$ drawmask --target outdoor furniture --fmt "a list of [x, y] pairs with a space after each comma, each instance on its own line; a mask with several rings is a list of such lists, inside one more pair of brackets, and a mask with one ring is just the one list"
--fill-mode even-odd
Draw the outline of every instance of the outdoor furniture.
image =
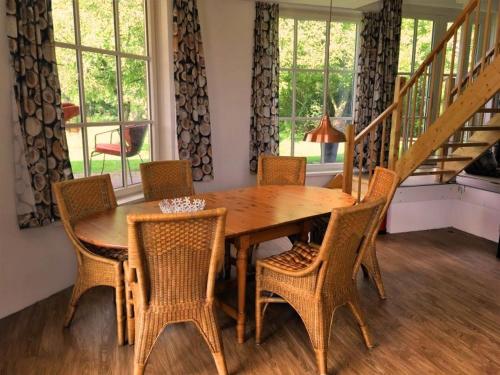
[[[120, 139], [120, 129], [115, 129], [95, 134], [94, 139], [94, 151], [91, 152], [90, 159], [90, 168], [92, 171], [92, 162], [94, 157], [103, 154], [103, 159], [100, 175], [104, 172], [106, 156], [107, 155], [122, 157], [122, 149]], [[143, 160], [140, 152], [143, 146], [148, 130], [148, 125], [144, 124], [140, 124], [138, 125], [128, 125], [124, 128], [125, 152], [126, 159], [131, 183], [133, 183], [132, 171], [129, 158], [137, 155], [143, 163]], [[99, 143], [98, 138], [109, 134], [109, 143]], [[118, 143], [116, 143], [114, 135], [117, 135], [117, 139]]]
[[[236, 269], [237, 273], [237, 303], [236, 308], [229, 304], [221, 303], [222, 309], [231, 317], [237, 321], [237, 338], [240, 343], [244, 343], [246, 320], [246, 291], [248, 256], [249, 247], [254, 244], [293, 234], [301, 233], [301, 240], [306, 240], [313, 219], [331, 212], [332, 208], [348, 207], [355, 204], [355, 199], [350, 195], [342, 193], [341, 191], [309, 186], [261, 186], [217, 192], [198, 194], [193, 197], [206, 200], [206, 209], [225, 207], [228, 211], [225, 230], [226, 244], [230, 241], [235, 245], [237, 253]], [[81, 220], [75, 225], [75, 232], [79, 239], [100, 247], [105, 247], [119, 251], [128, 248], [126, 215], [133, 213], [161, 213], [157, 202], [142, 202], [117, 207]]]
[[77, 236], [74, 231], [74, 226], [77, 221], [82, 220], [96, 214], [108, 211], [118, 207], [109, 175], [101, 175], [55, 183], [53, 186], [60, 214], [65, 230], [75, 249], [78, 263], [78, 272], [65, 319], [64, 326], [68, 327], [72, 320], [80, 297], [88, 290], [96, 286], [110, 286], [115, 288], [118, 344], [123, 345], [125, 341], [124, 324], [125, 320], [124, 307], [124, 286], [123, 263], [127, 255], [126, 251], [109, 251], [109, 249], [84, 243]]
[[206, 341], [214, 358], [219, 375], [226, 375], [227, 371], [220, 332], [214, 313], [214, 287], [217, 271], [222, 262], [224, 247], [224, 233], [226, 208], [189, 213], [164, 215], [160, 214], [134, 214], [128, 215], [129, 260], [124, 263], [128, 282], [132, 291], [135, 317], [136, 339], [134, 362], [134, 375], [143, 375], [149, 355], [156, 340], [167, 324], [190, 321], [194, 323]]
[[326, 234], [321, 247], [311, 246], [305, 243], [297, 242], [290, 251], [257, 261], [256, 278], [256, 344], [260, 343], [261, 339], [263, 315], [269, 303], [289, 303], [297, 312], [304, 323], [315, 351], [318, 367], [322, 375], [327, 373], [327, 354], [329, 337], [334, 313], [337, 307], [348, 305], [360, 327], [367, 348], [373, 347], [360, 305], [356, 283], [356, 275], [365, 251], [371, 239], [371, 234], [376, 226], [384, 198], [379, 200], [362, 204], [355, 207], [338, 209], [333, 210]]
[[305, 185], [305, 179], [307, 160], [305, 157], [272, 156], [265, 155], [261, 155], [258, 161], [257, 184], [258, 186], [267, 185]]
[[192, 177], [191, 164], [189, 160], [177, 160], [173, 161], [158, 161], [140, 164], [141, 177], [144, 195], [146, 201], [166, 199], [194, 195], [194, 190]]

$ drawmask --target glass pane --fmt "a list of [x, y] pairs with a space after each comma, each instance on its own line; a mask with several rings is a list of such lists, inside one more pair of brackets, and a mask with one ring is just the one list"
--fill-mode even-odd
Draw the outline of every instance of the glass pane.
[[417, 25], [417, 39], [415, 55], [415, 61], [414, 70], [416, 70], [425, 59], [429, 55], [432, 50], [432, 41], [433, 25], [433, 21], [425, 20], [418, 20]]
[[321, 163], [321, 143], [309, 142], [303, 141], [304, 135], [318, 126], [319, 122], [319, 118], [314, 120], [308, 120], [296, 121], [295, 133], [294, 146], [294, 156], [303, 156], [307, 157], [307, 162], [311, 164]]
[[147, 71], [147, 66], [145, 61], [133, 59], [125, 59], [121, 60], [123, 64], [122, 69], [123, 104], [123, 110], [124, 120], [128, 121], [149, 119], [148, 102]]
[[56, 55], [59, 79], [61, 87], [61, 100], [63, 107], [69, 108], [73, 108], [66, 112], [65, 113], [65, 123], [71, 123], [80, 122], [80, 111], [74, 107], [80, 105], [79, 85], [79, 78], [77, 64], [76, 51], [71, 49], [61, 48], [56, 48]]
[[85, 177], [84, 164], [83, 141], [83, 129], [79, 127], [66, 127], [66, 136], [70, 160], [74, 177], [77, 178]]
[[402, 22], [401, 31], [399, 58], [398, 72], [403, 73], [411, 73], [411, 66], [413, 51], [414, 28], [415, 20], [407, 18], [403, 18]]
[[280, 141], [279, 146], [279, 154], [282, 156], [292, 156], [291, 153], [291, 121], [280, 121], [279, 124], [279, 137]]
[[151, 160], [150, 156], [151, 151], [150, 142], [150, 135], [149, 125], [144, 124], [136, 125], [126, 125], [124, 132], [124, 137], [126, 144], [127, 168], [127, 179], [129, 185], [136, 184], [141, 182], [140, 169], [140, 164], [144, 162], [148, 162]]
[[104, 121], [118, 121], [118, 104], [116, 82], [116, 61], [115, 57], [101, 54], [84, 52], [83, 55], [85, 101], [87, 121], [95, 122]]
[[297, 67], [301, 68], [316, 69], [323, 69], [325, 60], [326, 32], [326, 22], [322, 21], [310, 21], [308, 20], [304, 21], [300, 20], [298, 23], [297, 57]]
[[296, 72], [296, 117], [306, 117], [321, 116], [323, 112], [323, 86], [324, 74], [321, 72]]
[[354, 69], [356, 46], [356, 24], [351, 22], [332, 22], [330, 32], [330, 66], [334, 69]]
[[352, 117], [353, 97], [353, 73], [350, 71], [345, 71], [343, 72], [330, 72], [329, 81], [328, 114], [333, 117]]
[[60, 42], [70, 43], [75, 44], [75, 39], [73, 5], [73, 0], [52, 0], [52, 13], [54, 32], [54, 37], [55, 41]]
[[123, 186], [122, 176], [121, 149], [120, 130], [119, 126], [92, 126], [86, 128], [87, 132], [89, 156], [89, 163], [91, 171], [91, 175], [110, 174], [114, 189]]
[[140, 55], [146, 55], [145, 32], [145, 22], [146, 18], [145, 15], [144, 0], [119, 0], [120, 42], [120, 47], [122, 52]]
[[280, 51], [280, 67], [285, 68], [291, 68], [293, 63], [293, 51], [294, 29], [294, 20], [289, 18], [279, 18], [279, 29]]
[[292, 99], [293, 101], [292, 92], [292, 73], [288, 71], [281, 71], [279, 79], [279, 116], [284, 117], [292, 117]]
[[82, 45], [92, 47], [110, 50], [115, 50], [114, 20], [113, 1], [111, 0], [79, 0], [79, 13], [80, 23], [81, 41]]

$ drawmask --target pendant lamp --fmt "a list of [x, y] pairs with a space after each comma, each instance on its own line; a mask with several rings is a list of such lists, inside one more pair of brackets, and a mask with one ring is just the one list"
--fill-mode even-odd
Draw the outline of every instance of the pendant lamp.
[[[324, 106], [323, 115], [318, 126], [313, 130], [305, 134], [304, 141], [322, 143], [338, 143], [345, 142], [346, 140], [344, 133], [332, 127], [328, 111], [327, 103], [329, 90], [329, 63], [330, 41], [330, 35], [327, 35], [326, 56], [326, 69], [324, 83], [325, 88], [324, 93]], [[331, 25], [332, 19], [333, 0], [330, 1], [329, 26]], [[330, 31], [330, 27], [326, 28]]]

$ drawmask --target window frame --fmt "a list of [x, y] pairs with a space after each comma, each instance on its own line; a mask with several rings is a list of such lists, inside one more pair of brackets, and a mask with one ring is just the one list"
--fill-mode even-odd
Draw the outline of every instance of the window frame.
[[[156, 145], [157, 121], [156, 89], [155, 82], [156, 71], [155, 60], [155, 40], [153, 36], [155, 27], [154, 6], [151, 0], [144, 0], [145, 25], [144, 29], [145, 35], [144, 55], [139, 55], [122, 51], [120, 41], [119, 0], [112, 0], [113, 10], [114, 49], [106, 49], [82, 45], [79, 8], [79, 0], [71, 0], [73, 9], [74, 44], [70, 43], [57, 41], [54, 34], [55, 47], [68, 50], [75, 54], [77, 67], [80, 115], [80, 122], [65, 123], [65, 127], [69, 129], [74, 128], [82, 130], [82, 144], [84, 177], [91, 176], [89, 159], [90, 151], [88, 135], [86, 129], [90, 127], [103, 127], [116, 126], [119, 131], [121, 148], [121, 175], [123, 186], [114, 188], [117, 197], [121, 198], [142, 191], [142, 182], [129, 184], [128, 179], [128, 168], [126, 155], [126, 146], [124, 128], [130, 125], [148, 125], [149, 129], [148, 135], [149, 141], [149, 156], [151, 161], [156, 160], [158, 153]], [[115, 58], [118, 121], [101, 121], [91, 122], [87, 121], [87, 111], [85, 105], [85, 91], [83, 57], [83, 53], [95, 53]], [[131, 59], [145, 62], [146, 68], [147, 99], [149, 120], [137, 120], [125, 121], [123, 101], [124, 94], [122, 80], [122, 68], [124, 59]]]
[[[278, 116], [278, 121], [290, 121], [291, 125], [290, 138], [291, 145], [290, 153], [293, 157], [295, 144], [295, 122], [308, 120], [320, 122], [321, 116], [311, 117], [296, 116], [296, 73], [305, 72], [314, 73], [323, 73], [323, 83], [322, 98], [326, 89], [324, 82], [324, 78], [326, 74], [328, 65], [326, 61], [327, 48], [325, 47], [323, 64], [323, 68], [297, 68], [298, 21], [310, 20], [313, 21], [324, 21], [326, 25], [325, 34], [327, 46], [330, 41], [330, 36], [331, 26], [329, 23], [329, 9], [321, 10], [313, 10], [296, 7], [282, 7], [280, 10], [280, 18], [286, 18], [293, 19], [294, 23], [294, 32], [292, 56], [292, 66], [284, 68], [280, 66], [280, 72], [289, 72], [291, 76], [292, 96], [292, 112], [291, 116]], [[332, 121], [338, 119], [344, 120], [347, 124], [352, 123], [354, 115], [354, 106], [356, 94], [357, 69], [360, 41], [361, 14], [359, 12], [342, 10], [334, 10], [332, 18], [332, 22], [353, 22], [356, 26], [356, 34], [353, 68], [352, 70], [344, 69], [329, 69], [330, 74], [341, 72], [348, 72], [353, 74], [353, 90], [352, 117], [331, 117]], [[335, 172], [343, 170], [343, 162], [324, 163], [324, 144], [321, 144], [321, 156], [320, 163], [308, 163], [308, 174], [322, 174], [326, 172]], [[322, 99], [322, 108], [324, 108], [324, 99]]]

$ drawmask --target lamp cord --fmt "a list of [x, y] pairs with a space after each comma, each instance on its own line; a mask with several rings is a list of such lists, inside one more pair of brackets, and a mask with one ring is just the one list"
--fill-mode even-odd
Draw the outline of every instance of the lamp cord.
[[330, 50], [329, 52], [330, 44], [331, 24], [332, 20], [333, 4], [333, 0], [330, 0], [329, 18], [329, 22], [327, 26], [326, 45], [326, 66], [324, 82], [325, 89], [324, 92], [324, 115], [329, 115], [327, 107], [327, 103], [329, 91], [329, 66]]

